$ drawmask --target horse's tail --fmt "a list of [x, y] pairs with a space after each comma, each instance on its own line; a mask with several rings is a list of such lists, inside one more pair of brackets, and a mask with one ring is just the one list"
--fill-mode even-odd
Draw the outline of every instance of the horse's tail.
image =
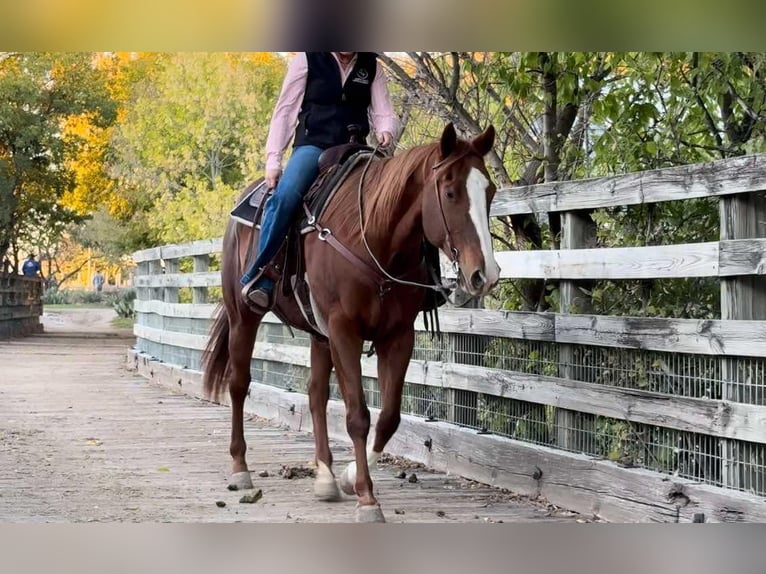
[[226, 388], [226, 373], [229, 361], [228, 347], [230, 330], [228, 314], [221, 303], [216, 310], [214, 323], [211, 330], [209, 338], [202, 355], [203, 382], [204, 396], [209, 399], [217, 402]]

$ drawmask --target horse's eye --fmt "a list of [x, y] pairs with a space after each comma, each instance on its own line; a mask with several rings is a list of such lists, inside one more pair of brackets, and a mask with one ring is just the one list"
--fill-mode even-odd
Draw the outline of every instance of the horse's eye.
[[446, 193], [446, 197], [449, 199], [453, 199], [455, 198], [455, 194], [453, 190], [447, 190]]

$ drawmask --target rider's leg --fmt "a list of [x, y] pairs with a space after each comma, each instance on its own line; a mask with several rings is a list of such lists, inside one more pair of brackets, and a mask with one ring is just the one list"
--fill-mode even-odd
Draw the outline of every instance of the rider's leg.
[[258, 256], [249, 270], [241, 279], [243, 295], [252, 299], [257, 303], [265, 305], [270, 297], [270, 292], [274, 286], [273, 281], [265, 276], [255, 280], [261, 267], [269, 263], [281, 245], [305, 194], [318, 174], [318, 159], [323, 150], [315, 146], [306, 145], [295, 148], [273, 193], [264, 208], [259, 239]]

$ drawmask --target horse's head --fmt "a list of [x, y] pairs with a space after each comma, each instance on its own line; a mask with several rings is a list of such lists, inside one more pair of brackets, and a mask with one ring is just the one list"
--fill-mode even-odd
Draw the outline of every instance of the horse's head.
[[484, 157], [494, 145], [495, 131], [492, 125], [470, 142], [459, 140], [451, 123], [446, 126], [441, 138], [439, 149], [439, 162], [435, 165], [429, 181], [430, 189], [426, 189], [423, 198], [423, 222], [426, 239], [444, 252], [451, 261], [459, 266], [459, 280], [464, 288], [472, 295], [485, 295], [493, 289], [499, 280], [499, 267], [495, 259], [489, 227], [489, 207], [496, 191], [484, 162]]

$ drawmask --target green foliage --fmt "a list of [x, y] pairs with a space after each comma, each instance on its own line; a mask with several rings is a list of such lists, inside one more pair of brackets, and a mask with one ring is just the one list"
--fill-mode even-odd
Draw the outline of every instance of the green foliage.
[[[115, 309], [119, 306], [118, 315], [122, 312], [127, 312], [128, 307], [132, 308], [132, 304], [136, 297], [136, 291], [132, 288], [123, 288], [99, 292], [90, 290], [74, 289], [47, 289], [43, 295], [42, 300], [44, 305], [94, 305], [107, 307], [111, 307]], [[120, 315], [123, 316], [132, 316], [130, 315]]]
[[106, 125], [114, 119], [114, 107], [106, 89], [105, 78], [92, 64], [91, 55], [86, 53], [49, 53], [26, 52], [0, 54], [0, 257], [4, 256], [10, 246], [29, 239], [35, 230], [43, 229], [49, 234], [60, 232], [60, 224], [67, 224], [75, 220], [75, 215], [58, 205], [58, 201], [73, 184], [73, 174], [66, 166], [69, 159], [78, 153], [82, 141], [62, 137], [62, 125], [69, 118], [79, 115], [89, 115], [97, 125]]
[[126, 253], [130, 253], [145, 246], [148, 237], [144, 230], [138, 225], [127, 225], [112, 215], [106, 207], [102, 207], [84, 219], [83, 223], [72, 231], [72, 238], [82, 247], [91, 249], [100, 254], [106, 261], [116, 262], [122, 259]]
[[[495, 148], [500, 161], [487, 160], [501, 187], [518, 182], [531, 184], [551, 179], [566, 180], [599, 177], [706, 161], [766, 150], [766, 58], [763, 53], [627, 52], [488, 52], [438, 53], [408, 52], [415, 66], [403, 64], [396, 77], [408, 76], [400, 85], [408, 126], [404, 145], [436, 137], [447, 118], [469, 134], [492, 122], [499, 132]], [[719, 233], [717, 199], [667, 203], [597, 211], [598, 239], [601, 246], [638, 246], [716, 240]], [[593, 287], [595, 313], [706, 317], [718, 314], [717, 285], [713, 280], [712, 281], [599, 283]], [[503, 283], [487, 304], [506, 309], [558, 309], [558, 293], [554, 283], [523, 280]], [[514, 229], [496, 228], [496, 249], [555, 249], [557, 238], [548, 234], [546, 215], [512, 217]], [[457, 60], [459, 83], [453, 93], [450, 81]], [[546, 111], [556, 120], [545, 130]]]
[[228, 212], [242, 187], [262, 172], [265, 159], [264, 149], [270, 118], [281, 84], [284, 63], [276, 56], [253, 57], [247, 54], [199, 53], [177, 53], [163, 58], [132, 85], [124, 120], [119, 125], [112, 142], [111, 174], [119, 180], [123, 192], [140, 211], [131, 223], [157, 242], [176, 242], [215, 237], [222, 235]]
[[112, 302], [112, 306], [119, 317], [123, 318], [134, 319], [136, 315], [134, 304], [137, 295], [135, 289], [128, 289], [119, 292]]

